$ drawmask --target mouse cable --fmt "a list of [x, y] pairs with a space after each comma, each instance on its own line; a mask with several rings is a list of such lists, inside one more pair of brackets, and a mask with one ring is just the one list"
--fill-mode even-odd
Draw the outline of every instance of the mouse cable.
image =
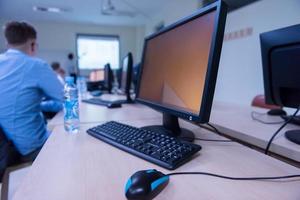
[[211, 139], [206, 139], [198, 138], [194, 138], [194, 140], [204, 141], [213, 142], [234, 142], [230, 140], [225, 140]]
[[211, 173], [203, 172], [176, 172], [172, 173], [166, 174], [166, 176], [183, 175], [202, 175], [215, 177], [224, 179], [235, 180], [246, 180], [244, 181], [251, 180], [274, 180], [287, 179], [296, 178], [300, 178], [300, 174], [296, 175], [278, 176], [272, 177], [232, 177], [221, 175]]
[[292, 116], [283, 124], [281, 126], [273, 135], [269, 141], [265, 150], [265, 154], [267, 155], [269, 151], [269, 149], [274, 139], [283, 128], [296, 116], [300, 109], [300, 106], [299, 106]]
[[261, 116], [268, 115], [265, 113], [261, 113], [254, 111], [252, 111], [251, 114], [252, 121], [253, 120], [257, 121], [263, 124], [281, 124], [285, 122], [285, 121], [269, 122], [262, 120], [261, 119], [257, 117], [257, 115]]
[[[211, 139], [205, 139], [199, 138], [195, 138], [193, 139], [201, 141], [216, 142], [234, 142], [231, 140], [227, 140]], [[217, 128], [208, 122], [206, 124], [214, 130], [214, 132], [215, 132], [220, 135], [224, 135], [224, 134], [220, 132]], [[208, 128], [200, 124], [196, 124], [199, 126], [203, 128]]]

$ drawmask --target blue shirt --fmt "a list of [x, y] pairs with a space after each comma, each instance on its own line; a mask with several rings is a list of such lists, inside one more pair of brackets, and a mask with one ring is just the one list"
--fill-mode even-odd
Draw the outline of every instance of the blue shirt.
[[[0, 54], [0, 124], [9, 139], [13, 142], [17, 149], [22, 155], [26, 155], [41, 147], [45, 143], [48, 134], [43, 116], [41, 112], [42, 110], [49, 111], [58, 111], [62, 109], [63, 93], [63, 86], [58, 80], [55, 74], [46, 62], [36, 58], [28, 56], [20, 51], [13, 49], [9, 49], [4, 54]], [[41, 104], [42, 99], [48, 99], [47, 103]]]

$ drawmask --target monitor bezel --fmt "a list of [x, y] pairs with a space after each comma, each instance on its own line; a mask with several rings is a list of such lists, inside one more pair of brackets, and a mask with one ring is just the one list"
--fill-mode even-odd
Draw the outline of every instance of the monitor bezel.
[[[171, 114], [186, 120], [192, 121], [200, 123], [205, 123], [209, 121], [210, 114], [217, 76], [218, 68], [221, 52], [223, 41], [226, 18], [227, 9], [227, 5], [222, 1], [218, 1], [200, 9], [193, 14], [187, 17], [182, 19], [177, 22], [166, 27], [160, 31], [149, 36], [145, 38], [144, 46], [143, 50], [141, 66], [136, 94], [136, 101], [140, 103], [148, 106], [152, 108], [161, 112]], [[154, 102], [144, 99], [140, 98], [139, 93], [144, 62], [145, 54], [146, 47], [149, 40], [173, 29], [184, 24], [213, 11], [216, 12], [210, 50], [208, 59], [208, 63], [201, 103], [200, 107], [200, 111], [198, 115], [194, 113], [189, 112], [182, 110], [176, 110]]]

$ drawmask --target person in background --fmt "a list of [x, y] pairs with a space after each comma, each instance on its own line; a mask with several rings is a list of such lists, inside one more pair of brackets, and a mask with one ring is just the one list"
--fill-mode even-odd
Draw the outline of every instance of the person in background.
[[67, 56], [68, 59], [67, 60], [65, 64], [65, 67], [67, 70], [68, 75], [74, 77], [74, 81], [76, 84], [77, 78], [78, 74], [79, 75], [76, 65], [75, 58], [74, 60], [74, 55], [73, 53], [69, 53]]
[[[50, 67], [45, 61], [34, 57], [37, 49], [37, 33], [33, 26], [24, 22], [13, 21], [6, 24], [4, 33], [7, 43], [8, 50], [0, 55], [0, 124], [3, 129], [6, 136], [14, 145], [20, 154], [23, 161], [30, 161], [34, 160], [43, 145], [49, 136], [49, 133], [46, 127], [42, 111], [59, 111], [63, 108], [62, 104], [63, 98], [63, 87]], [[47, 99], [47, 101], [42, 102], [43, 99]]]
[[65, 74], [65, 70], [62, 68], [61, 67], [59, 62], [52, 62], [51, 65], [52, 69], [56, 74], [58, 79], [62, 84], [63, 85], [65, 84], [64, 80]]
[[73, 53], [69, 53], [67, 56], [68, 59], [66, 63], [66, 67], [68, 74], [72, 76], [76, 76], [77, 74], [77, 70], [75, 61], [74, 56], [74, 54]]

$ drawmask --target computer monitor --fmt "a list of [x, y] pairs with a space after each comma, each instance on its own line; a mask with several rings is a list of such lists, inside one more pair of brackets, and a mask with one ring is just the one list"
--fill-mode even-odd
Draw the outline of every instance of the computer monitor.
[[[261, 49], [263, 72], [265, 97], [266, 103], [278, 105], [283, 107], [298, 108], [300, 105], [300, 37], [300, 24], [272, 31], [260, 34]], [[288, 131], [285, 135], [288, 139], [300, 145], [300, 131]], [[294, 121], [299, 123], [300, 119], [298, 116]]]
[[130, 91], [132, 80], [133, 62], [133, 58], [132, 53], [129, 52], [123, 59], [121, 70], [121, 75], [120, 88], [121, 92], [125, 94], [127, 99], [127, 102], [133, 102], [131, 98]]
[[87, 82], [87, 90], [91, 92], [98, 91], [101, 89], [104, 83], [104, 70], [102, 69], [98, 69], [100, 70], [94, 70], [91, 72], [90, 72], [88, 81]]
[[141, 64], [139, 63], [135, 64], [133, 67], [133, 71], [132, 76], [133, 76], [132, 80], [133, 78], [133, 83], [135, 90], [135, 92], [138, 84], [139, 75], [140, 67]]
[[113, 78], [113, 73], [112, 71], [109, 63], [107, 63], [104, 67], [104, 89], [108, 91], [110, 94], [112, 90]]
[[104, 70], [102, 69], [98, 69], [100, 70], [93, 70], [89, 75], [89, 81], [96, 82], [100, 81], [104, 81], [105, 77], [104, 79]]
[[175, 137], [186, 139], [190, 141], [194, 139], [193, 132], [179, 128], [178, 117], [192, 122], [201, 123], [205, 123], [209, 121], [210, 114], [216, 81], [221, 50], [222, 47], [227, 6], [223, 1], [218, 1], [204, 8], [200, 9], [194, 14], [177, 22], [150, 36], [145, 39], [144, 48], [141, 65], [140, 75], [137, 93], [137, 101], [163, 113], [163, 126], [158, 126], [144, 127], [151, 129], [157, 129]]

